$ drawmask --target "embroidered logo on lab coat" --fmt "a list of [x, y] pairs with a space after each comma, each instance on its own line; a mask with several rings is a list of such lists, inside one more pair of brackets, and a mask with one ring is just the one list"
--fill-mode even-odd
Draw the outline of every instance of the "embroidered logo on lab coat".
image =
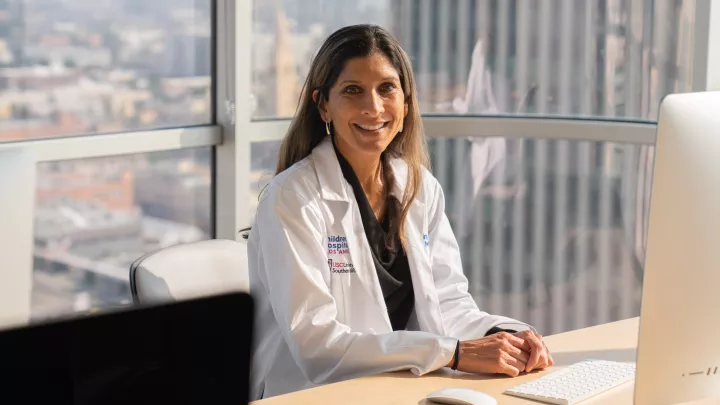
[[346, 237], [337, 235], [339, 236], [332, 236], [328, 237], [328, 266], [331, 273], [342, 274], [346, 274], [355, 273], [356, 271], [352, 262], [351, 263], [349, 248]]
[[336, 261], [330, 257], [328, 260], [328, 265], [331, 273], [342, 274], [346, 274], [355, 273], [356, 271], [353, 264], [354, 263], [341, 261]]

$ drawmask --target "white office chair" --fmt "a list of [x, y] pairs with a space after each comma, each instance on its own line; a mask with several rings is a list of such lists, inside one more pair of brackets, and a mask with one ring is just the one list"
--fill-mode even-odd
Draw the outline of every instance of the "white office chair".
[[234, 291], [248, 291], [248, 280], [247, 240], [242, 238], [240, 242], [228, 240], [208, 240], [169, 247], [148, 254], [136, 260], [130, 267], [130, 285], [134, 304], [148, 304], [175, 301]]

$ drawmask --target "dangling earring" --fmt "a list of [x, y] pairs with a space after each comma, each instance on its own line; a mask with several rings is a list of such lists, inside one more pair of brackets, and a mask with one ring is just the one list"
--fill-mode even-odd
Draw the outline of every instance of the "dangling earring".
[[331, 135], [330, 124], [330, 123], [326, 121], [325, 123], [326, 125], [326, 131], [327, 135]]

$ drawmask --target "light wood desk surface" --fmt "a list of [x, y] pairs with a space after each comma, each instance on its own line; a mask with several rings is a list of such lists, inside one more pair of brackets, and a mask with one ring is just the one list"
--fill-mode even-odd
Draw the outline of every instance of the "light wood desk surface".
[[[345, 404], [366, 404], [379, 405], [402, 404], [427, 404], [422, 398], [430, 392], [444, 388], [471, 388], [493, 396], [500, 405], [525, 405], [539, 403], [502, 394], [507, 389], [588, 358], [627, 362], [635, 362], [639, 320], [631, 319], [546, 337], [546, 343], [555, 361], [555, 366], [546, 370], [521, 375], [517, 378], [472, 375], [444, 369], [418, 378], [409, 372], [387, 373], [328, 385], [254, 402], [255, 405]], [[632, 405], [634, 383], [630, 382], [593, 398], [583, 401], [581, 405]], [[692, 402], [692, 405], [701, 405], [720, 404], [720, 400]]]

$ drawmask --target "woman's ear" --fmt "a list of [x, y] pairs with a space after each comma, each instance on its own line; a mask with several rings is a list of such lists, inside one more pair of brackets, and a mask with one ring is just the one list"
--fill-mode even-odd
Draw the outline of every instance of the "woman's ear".
[[319, 90], [314, 90], [312, 94], [312, 97], [313, 101], [317, 107], [319, 113], [321, 117], [325, 122], [329, 122], [329, 119], [327, 111], [325, 109], [325, 105], [324, 101], [321, 96]]

